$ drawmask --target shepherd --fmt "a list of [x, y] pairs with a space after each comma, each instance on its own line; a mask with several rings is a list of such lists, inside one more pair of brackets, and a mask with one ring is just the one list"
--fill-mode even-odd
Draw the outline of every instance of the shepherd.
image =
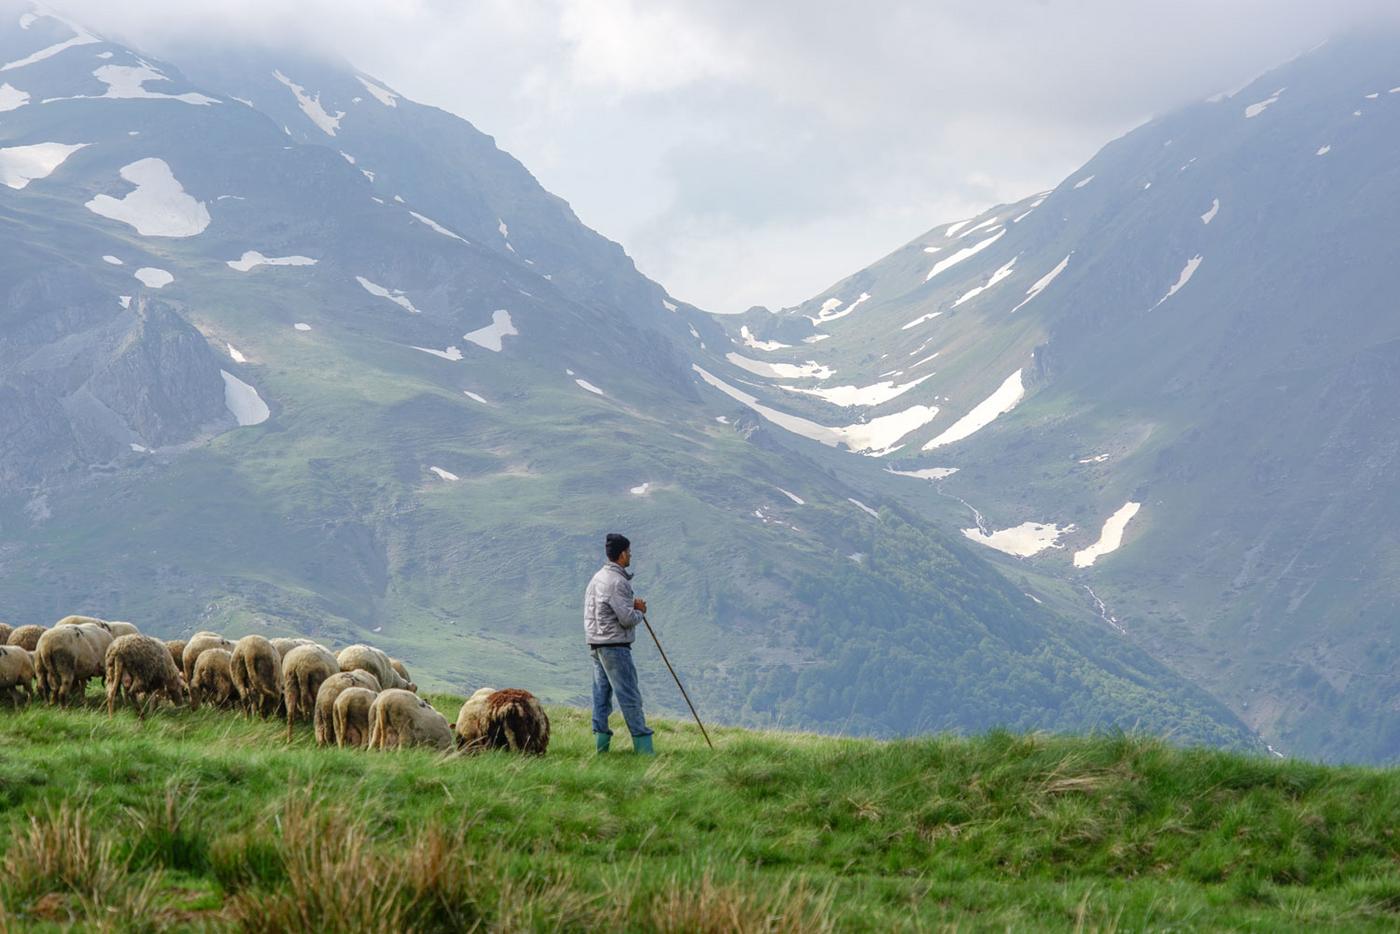
[[653, 731], [647, 726], [631, 650], [637, 626], [643, 623], [647, 608], [646, 601], [633, 596], [630, 542], [623, 534], [608, 533], [605, 540], [606, 563], [594, 574], [585, 591], [584, 620], [586, 640], [593, 663], [592, 698], [592, 726], [597, 753], [608, 752], [612, 735], [608, 722], [612, 712], [614, 694], [633, 741], [634, 752], [645, 755], [653, 755]]

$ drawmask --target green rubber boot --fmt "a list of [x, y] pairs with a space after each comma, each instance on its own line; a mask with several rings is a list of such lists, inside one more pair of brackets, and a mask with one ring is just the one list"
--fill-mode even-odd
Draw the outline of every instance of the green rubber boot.
[[643, 755], [651, 756], [655, 755], [653, 744], [653, 736], [650, 734], [643, 736], [633, 736], [634, 754]]
[[604, 753], [609, 751], [610, 746], [611, 734], [599, 733], [595, 733], [595, 741], [596, 753]]

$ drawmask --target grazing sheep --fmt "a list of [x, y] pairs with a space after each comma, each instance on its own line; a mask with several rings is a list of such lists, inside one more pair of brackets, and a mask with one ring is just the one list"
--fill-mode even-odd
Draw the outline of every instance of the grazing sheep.
[[[398, 659], [390, 657], [390, 664], [393, 669], [400, 677], [405, 682], [413, 683], [406, 667], [403, 662]], [[416, 684], [412, 689], [416, 692]]]
[[187, 683], [192, 685], [195, 665], [200, 654], [208, 649], [221, 649], [231, 652], [235, 645], [217, 633], [202, 631], [194, 634], [187, 642], [182, 655], [181, 667]]
[[32, 654], [37, 648], [38, 640], [46, 630], [43, 626], [30, 624], [21, 626], [13, 630], [7, 638], [7, 644], [23, 648]]
[[483, 687], [474, 692], [461, 707], [454, 727], [454, 733], [457, 746], [470, 751], [484, 747], [487, 725], [487, 699], [497, 691], [492, 687]]
[[284, 698], [287, 715], [287, 739], [291, 741], [293, 724], [298, 718], [305, 719], [312, 717], [315, 708], [317, 693], [324, 681], [340, 671], [335, 657], [327, 648], [312, 644], [292, 648], [283, 660]]
[[0, 646], [8, 645], [9, 636], [13, 633], [14, 627], [0, 621]]
[[281, 656], [270, 640], [255, 634], [244, 637], [237, 642], [232, 654], [232, 677], [244, 715], [250, 718], [256, 713], [265, 719], [276, 713], [282, 701], [283, 681]]
[[333, 722], [337, 745], [343, 748], [365, 748], [368, 744], [370, 732], [370, 711], [378, 693], [364, 687], [351, 687], [343, 691], [336, 697], [333, 712]]
[[0, 698], [9, 698], [14, 706], [18, 707], [22, 699], [26, 704], [32, 701], [35, 674], [32, 657], [28, 651], [18, 646], [0, 645]]
[[377, 696], [370, 710], [371, 730], [369, 744], [371, 749], [402, 748], [424, 744], [440, 750], [450, 749], [453, 743], [452, 728], [446, 719], [425, 701], [412, 692], [401, 689], [389, 689]]
[[105, 655], [114, 638], [100, 621], [76, 623], [68, 622], [83, 617], [68, 617], [40, 636], [33, 654], [35, 672], [40, 694], [46, 701], [66, 706], [73, 701], [82, 699], [88, 682], [92, 677], [105, 678]]
[[361, 687], [379, 693], [380, 685], [376, 678], [368, 672], [360, 670], [338, 672], [325, 679], [317, 691], [313, 718], [316, 743], [320, 746], [337, 744], [337, 735], [334, 723], [334, 707], [337, 697], [344, 691], [353, 687]]
[[181, 639], [167, 640], [165, 643], [174, 662], [177, 668], [183, 670], [183, 653], [186, 646], [186, 641]]
[[405, 689], [415, 693], [418, 687], [399, 674], [392, 665], [391, 660], [383, 651], [369, 645], [357, 644], [343, 649], [338, 656], [339, 670], [345, 672], [356, 670], [364, 670], [373, 675], [384, 689]]
[[457, 745], [469, 751], [484, 749], [505, 749], [542, 756], [547, 750], [550, 732], [550, 723], [547, 715], [535, 697], [527, 691], [516, 689], [494, 690], [487, 688], [476, 691], [460, 710], [455, 729]]
[[124, 635], [131, 635], [140, 634], [138, 628], [133, 624], [129, 622], [113, 621], [107, 621], [106, 626], [115, 638]]
[[283, 662], [285, 662], [286, 655], [294, 648], [304, 645], [315, 645], [314, 640], [303, 638], [276, 638], [269, 641], [278, 652]]
[[188, 683], [192, 709], [197, 709], [202, 702], [209, 702], [221, 710], [233, 707], [239, 697], [232, 676], [232, 652], [221, 648], [209, 648], [200, 653], [194, 667], [193, 678]]
[[124, 693], [128, 700], [137, 704], [139, 717], [143, 720], [149, 706], [162, 694], [170, 703], [178, 705], [188, 694], [186, 684], [166, 645], [158, 639], [138, 634], [122, 635], [113, 641], [105, 656], [107, 706], [109, 717], [113, 716], [118, 698]]

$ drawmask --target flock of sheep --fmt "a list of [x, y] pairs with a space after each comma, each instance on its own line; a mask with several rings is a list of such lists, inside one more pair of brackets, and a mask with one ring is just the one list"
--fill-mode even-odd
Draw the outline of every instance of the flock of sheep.
[[549, 741], [549, 719], [536, 698], [525, 690], [481, 688], [464, 703], [454, 725], [421, 698], [402, 663], [368, 644], [351, 645], [337, 654], [309, 639], [269, 639], [253, 634], [232, 642], [213, 632], [198, 632], [186, 640], [163, 641], [140, 633], [134, 624], [70, 615], [50, 628], [30, 625], [13, 628], [0, 622], [0, 699], [8, 698], [16, 705], [31, 702], [36, 692], [45, 702], [65, 706], [81, 700], [92, 677], [104, 679], [109, 717], [121, 700], [136, 705], [140, 717], [162, 699], [174, 705], [210, 705], [268, 718], [285, 713], [290, 742], [295, 721], [312, 720], [317, 744], [380, 749], [418, 746], [469, 751], [494, 748], [544, 755]]

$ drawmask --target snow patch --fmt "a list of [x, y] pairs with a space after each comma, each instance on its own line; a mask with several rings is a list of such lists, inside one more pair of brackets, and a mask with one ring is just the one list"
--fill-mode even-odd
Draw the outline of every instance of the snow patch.
[[601, 396], [606, 397], [606, 393], [596, 386], [581, 378], [576, 378], [575, 383], [581, 388], [591, 393]]
[[1078, 460], [1078, 463], [1082, 465], [1093, 464], [1106, 462], [1110, 457], [1110, 455], [1105, 453]]
[[26, 104], [30, 99], [30, 95], [26, 92], [18, 89], [7, 83], [2, 83], [0, 87], [0, 112], [12, 111]]
[[387, 107], [396, 107], [398, 95], [360, 75], [356, 75], [356, 79], [363, 85], [365, 90]]
[[953, 307], [956, 307], [972, 299], [993, 287], [1011, 275], [1017, 259], [1013, 257], [1011, 261], [994, 272], [986, 284], [972, 289], [955, 301]]
[[663, 299], [662, 304], [665, 309], [670, 312], [675, 312], [678, 310], [677, 305], [669, 301]]
[[815, 334], [817, 335], [812, 335], [803, 339], [803, 343], [810, 344], [814, 344], [830, 338], [833, 335], [827, 334]]
[[1324, 156], [1331, 152], [1331, 148], [1330, 144], [1323, 146], [1316, 151], [1316, 156]]
[[731, 352], [726, 355], [726, 359], [734, 365], [756, 375], [784, 379], [796, 379], [809, 378], [825, 381], [837, 372], [814, 361], [809, 361], [801, 365], [782, 363], [770, 363], [752, 360]]
[[1077, 190], [1083, 188], [1092, 182], [1096, 176], [1091, 174], [1087, 177], [1074, 184], [1073, 188]]
[[1217, 216], [1220, 206], [1220, 200], [1217, 198], [1213, 200], [1212, 205], [1208, 211], [1201, 215], [1201, 219], [1204, 225], [1209, 225], [1213, 219]]
[[173, 100], [196, 106], [205, 106], [218, 103], [217, 99], [198, 93], [169, 94], [147, 90], [144, 86], [147, 82], [171, 80], [159, 71], [143, 62], [137, 66], [106, 65], [98, 68], [92, 73], [98, 80], [107, 85], [107, 90], [99, 97], [105, 99], [138, 99]]
[[144, 236], [182, 238], [197, 236], [208, 227], [211, 219], [206, 205], [190, 196], [173, 174], [168, 164], [160, 158], [146, 158], [124, 166], [120, 171], [120, 177], [136, 188], [119, 200], [105, 194], [97, 195], [85, 205], [92, 213], [130, 225]]
[[442, 468], [435, 466], [430, 466], [429, 470], [444, 481], [451, 482], [455, 482], [459, 480], [459, 476]]
[[944, 479], [957, 473], [960, 468], [936, 467], [908, 471], [898, 470], [891, 468], [886, 468], [886, 472], [894, 475], [927, 480], [936, 481]]
[[64, 144], [50, 142], [0, 149], [0, 182], [13, 189], [22, 190], [32, 181], [46, 178], [67, 160], [71, 154], [90, 144]]
[[1005, 235], [1006, 231], [1002, 230], [970, 247], [965, 248], [942, 260], [936, 264], [927, 275], [925, 281], [929, 281], [944, 271], [987, 248]]
[[650, 491], [651, 486], [650, 482], [644, 482], [638, 486], [631, 488], [629, 492], [633, 495], [638, 496], [646, 496]]
[[504, 309], [498, 309], [493, 312], [491, 324], [463, 335], [465, 340], [491, 351], [498, 352], [502, 350], [504, 336], [518, 336], [519, 332], [514, 326], [509, 312]]
[[335, 136], [341, 119], [345, 116], [345, 112], [341, 111], [332, 116], [321, 106], [319, 93], [314, 98], [307, 95], [304, 88], [292, 81], [279, 70], [274, 70], [273, 77], [292, 92], [304, 114], [319, 128], [328, 135]]
[[972, 222], [973, 219], [964, 220], [953, 224], [947, 228], [944, 234], [945, 238], [949, 238], [953, 237], [963, 228]]
[[1024, 396], [1024, 389], [1022, 381], [1022, 370], [1018, 370], [1006, 379], [996, 391], [946, 430], [923, 446], [923, 450], [930, 450], [965, 439], [985, 427], [1001, 415], [1009, 412], [1017, 406]]
[[111, 265], [118, 266], [124, 265], [123, 261], [118, 257], [110, 255], [104, 255], [102, 258], [103, 261]]
[[419, 213], [409, 210], [411, 216], [434, 231], [445, 236], [458, 240], [464, 243], [470, 243], [466, 239], [439, 224], [435, 221]]
[[1244, 112], [1246, 119], [1251, 119], [1260, 115], [1272, 105], [1277, 102], [1280, 96], [1287, 88], [1281, 88], [1276, 91], [1268, 98], [1264, 100], [1250, 105], [1245, 108]]
[[150, 289], [160, 289], [173, 282], [175, 277], [168, 271], [152, 267], [142, 267], [134, 272], [134, 276]]
[[1028, 522], [1015, 527], [985, 534], [980, 528], [963, 529], [962, 534], [968, 539], [1001, 552], [1019, 557], [1032, 556], [1056, 545], [1060, 538], [1074, 527], [1061, 528], [1056, 525]]
[[242, 364], [246, 364], [248, 361], [245, 355], [238, 350], [231, 344], [226, 344], [229, 355], [236, 363]]
[[1026, 293], [1027, 297], [1010, 311], [1014, 313], [1038, 296], [1044, 290], [1066, 269], [1073, 252], [1070, 253], [1053, 269], [1045, 276], [1032, 285]]
[[905, 324], [901, 328], [901, 330], [908, 330], [941, 316], [942, 312], [938, 312], [928, 313]]
[[1128, 523], [1139, 511], [1141, 503], [1128, 502], [1105, 521], [1099, 540], [1092, 545], [1075, 553], [1073, 560], [1074, 568], [1086, 568], [1091, 566], [1101, 557], [1115, 551], [1121, 546], [1124, 532]]
[[242, 272], [248, 272], [259, 266], [307, 266], [316, 265], [317, 260], [308, 257], [297, 255], [282, 257], [269, 257], [257, 251], [246, 251], [239, 260], [227, 261], [227, 265], [234, 270]]
[[865, 387], [845, 386], [812, 389], [787, 386], [779, 387], [786, 391], [815, 396], [833, 404], [846, 407], [857, 406], [877, 406], [896, 398], [927, 380], [934, 374], [930, 374], [899, 386], [891, 380], [879, 382]]
[[792, 346], [784, 343], [768, 340], [761, 341], [754, 337], [748, 326], [741, 326], [740, 336], [744, 345], [761, 351], [770, 352], [788, 348]]
[[477, 393], [468, 390], [464, 390], [463, 393], [469, 398], [483, 405], [491, 405], [484, 397]]
[[119, 297], [119, 304], [124, 309], [129, 309], [132, 298], [133, 297], [124, 295]]
[[295, 330], [302, 332], [308, 332], [312, 330], [312, 327], [306, 323], [298, 322], [293, 325]]
[[847, 497], [848, 501], [856, 506], [864, 512], [877, 519], [879, 518], [879, 512], [855, 498]]
[[220, 370], [225, 386], [225, 405], [240, 426], [251, 426], [263, 423], [270, 417], [270, 410], [254, 388], [226, 371]]
[[388, 299], [411, 313], [417, 314], [421, 312], [415, 307], [402, 290], [391, 290], [381, 286], [361, 276], [356, 276], [356, 280], [366, 291], [375, 296]]
[[444, 351], [416, 346], [410, 345], [414, 349], [446, 360], [455, 362], [464, 359], [460, 349], [455, 346], [450, 346]]
[[1156, 308], [1172, 297], [1186, 285], [1187, 285], [1204, 259], [1200, 254], [1188, 260], [1177, 281], [1163, 298], [1152, 307]]
[[81, 30], [77, 30], [78, 34], [67, 40], [44, 48], [25, 57], [0, 66], [0, 72], [21, 68], [50, 58], [70, 48], [97, 43], [99, 39]]
[[819, 325], [842, 318], [850, 314], [861, 304], [870, 299], [870, 293], [862, 292], [860, 296], [842, 309], [842, 300], [838, 298], [831, 298], [824, 302], [817, 316], [807, 318], [815, 325]]
[[777, 488], [779, 491], [797, 505], [805, 505], [805, 501], [800, 497], [782, 488]]

